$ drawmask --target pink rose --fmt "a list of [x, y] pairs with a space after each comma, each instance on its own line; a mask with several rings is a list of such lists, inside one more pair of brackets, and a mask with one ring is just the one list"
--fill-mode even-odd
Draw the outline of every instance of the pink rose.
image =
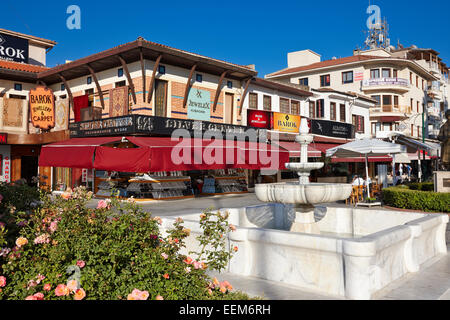
[[85, 265], [85, 261], [81, 260], [78, 260], [76, 264], [78, 267], [83, 268]]
[[161, 253], [161, 256], [165, 259], [169, 258], [167, 257], [169, 256], [165, 253]]
[[5, 287], [7, 282], [6, 281], [6, 277], [2, 276], [0, 276], [0, 287]]
[[46, 291], [50, 291], [51, 289], [51, 284], [48, 283], [44, 285], [43, 289]]
[[81, 288], [77, 290], [76, 291], [74, 295], [74, 300], [81, 300], [85, 298], [86, 294], [84, 289]]
[[68, 296], [70, 294], [70, 290], [67, 286], [63, 284], [59, 284], [56, 288], [55, 291], [55, 295], [58, 296]]
[[34, 296], [35, 298], [36, 296], [36, 300], [44, 300], [44, 294], [39, 292], [37, 293], [35, 293]]
[[37, 297], [36, 297], [33, 295], [26, 297], [25, 300], [38, 300]]
[[51, 233], [54, 233], [57, 229], [57, 221], [52, 221], [54, 222], [51, 222], [49, 229]]
[[164, 300], [164, 298], [162, 296], [158, 295], [156, 296], [156, 300]]
[[201, 268], [202, 266], [202, 264], [200, 262], [196, 261], [194, 261], [193, 264], [194, 268], [197, 269]]

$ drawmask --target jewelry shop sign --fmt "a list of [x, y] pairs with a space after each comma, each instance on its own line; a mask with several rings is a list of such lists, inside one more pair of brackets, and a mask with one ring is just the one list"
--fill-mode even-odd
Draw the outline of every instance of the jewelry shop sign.
[[211, 101], [210, 92], [205, 90], [198, 89], [192, 88], [189, 92], [187, 101], [187, 105], [188, 113], [187, 111], [188, 119], [206, 121], [210, 121], [211, 111]]
[[55, 107], [53, 91], [47, 87], [39, 86], [35, 88], [30, 90], [29, 95], [30, 112], [31, 116], [32, 123], [34, 127], [39, 128], [43, 130], [49, 130], [55, 126]]

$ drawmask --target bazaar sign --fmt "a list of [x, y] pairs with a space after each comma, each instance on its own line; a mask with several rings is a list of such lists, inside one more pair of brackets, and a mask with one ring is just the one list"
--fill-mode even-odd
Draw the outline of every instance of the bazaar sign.
[[294, 133], [298, 133], [300, 124], [301, 117], [297, 115], [293, 115], [289, 114], [274, 112], [272, 118], [272, 128], [276, 131]]
[[42, 86], [38, 86], [30, 91], [29, 95], [30, 111], [31, 118], [33, 126], [40, 129], [45, 130], [49, 130], [55, 126], [55, 110], [54, 95], [51, 89]]

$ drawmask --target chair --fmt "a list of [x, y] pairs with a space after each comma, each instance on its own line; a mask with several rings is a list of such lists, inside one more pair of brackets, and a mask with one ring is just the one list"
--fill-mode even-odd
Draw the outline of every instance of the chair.
[[376, 183], [373, 183], [371, 187], [370, 194], [371, 192], [371, 197], [373, 198], [377, 196], [381, 191], [381, 185]]
[[352, 192], [349, 198], [345, 200], [347, 205], [349, 201], [352, 204], [354, 204], [358, 202], [358, 186], [352, 186]]
[[364, 200], [364, 186], [360, 185], [361, 186], [357, 186], [358, 193], [357, 196], [358, 202]]

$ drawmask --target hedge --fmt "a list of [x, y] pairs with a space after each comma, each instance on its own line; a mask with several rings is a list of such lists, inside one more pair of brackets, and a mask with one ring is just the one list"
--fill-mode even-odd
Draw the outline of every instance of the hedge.
[[406, 184], [411, 190], [426, 191], [434, 191], [434, 183], [432, 182], [425, 182], [419, 183], [415, 182], [417, 183], [410, 183]]
[[398, 187], [391, 187], [383, 189], [383, 201], [386, 205], [398, 208], [406, 209], [419, 210], [426, 212], [443, 212], [447, 213], [450, 212], [450, 193], [440, 193], [425, 191], [411, 190], [404, 186], [400, 186]]

